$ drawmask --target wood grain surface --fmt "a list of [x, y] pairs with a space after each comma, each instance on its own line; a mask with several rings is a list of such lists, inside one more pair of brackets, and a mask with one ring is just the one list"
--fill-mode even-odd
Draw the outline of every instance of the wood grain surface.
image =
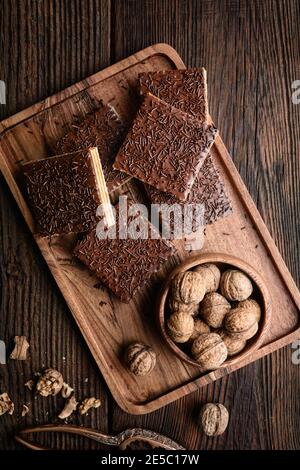
[[[300, 74], [299, 5], [297, 1], [174, 1], [170, 0], [144, 1], [4, 1], [0, 1], [0, 79], [7, 83], [7, 105], [0, 105], [0, 117], [4, 118], [29, 105], [144, 47], [156, 42], [167, 42], [177, 49], [188, 66], [206, 66], [208, 73], [210, 111], [230, 152], [286, 262], [299, 285], [300, 276], [299, 259], [299, 159], [300, 109], [291, 101], [292, 83]], [[299, 448], [299, 366], [292, 364], [292, 349], [287, 347], [157, 412], [141, 417], [127, 415], [115, 405], [47, 268], [36, 248], [5, 184], [1, 178], [1, 308], [0, 337], [9, 343], [15, 334], [28, 335], [31, 345], [30, 360], [25, 363], [9, 361], [8, 366], [1, 366], [1, 391], [8, 391], [15, 402], [18, 413], [0, 418], [1, 429], [0, 448], [17, 448], [11, 437], [17, 426], [50, 422], [54, 419], [61, 404], [59, 399], [33, 399], [22, 385], [30, 375], [44, 365], [57, 367], [76, 388], [80, 397], [94, 395], [102, 397], [103, 406], [79, 422], [112, 434], [137, 424], [170, 436], [185, 447], [211, 449]], [[226, 433], [217, 439], [207, 438], [198, 430], [197, 417], [201, 404], [209, 400], [219, 400], [227, 405], [231, 414], [231, 423]], [[64, 448], [87, 448], [91, 445], [77, 438], [49, 436], [42, 444]], [[32, 401], [32, 412], [22, 419], [18, 417], [22, 403]]]

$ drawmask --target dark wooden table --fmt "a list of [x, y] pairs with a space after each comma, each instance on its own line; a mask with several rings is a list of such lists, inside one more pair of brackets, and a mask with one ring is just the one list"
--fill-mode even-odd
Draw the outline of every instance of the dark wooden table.
[[[7, 84], [7, 105], [0, 105], [0, 117], [4, 118], [153, 43], [167, 42], [176, 48], [187, 66], [205, 66], [208, 72], [209, 97], [211, 113], [233, 158], [298, 285], [300, 280], [300, 224], [300, 162], [299, 153], [300, 131], [300, 106], [292, 103], [292, 82], [300, 78], [300, 3], [296, 0], [225, 0], [44, 0], [0, 0], [0, 78]], [[23, 384], [34, 372], [45, 366], [56, 367], [76, 389], [79, 397], [95, 395], [101, 397], [103, 406], [75, 423], [91, 426], [113, 434], [129, 426], [143, 426], [166, 434], [190, 449], [300, 449], [300, 366], [292, 364], [292, 348], [287, 347], [207, 387], [152, 414], [140, 417], [128, 415], [120, 410], [113, 400], [57, 287], [30, 234], [4, 181], [1, 176], [1, 221], [0, 230], [1, 302], [0, 338], [9, 344], [15, 334], [25, 335], [31, 340], [30, 359], [25, 362], [11, 361], [0, 367], [0, 392], [8, 391], [17, 406], [14, 416], [5, 415], [0, 418], [0, 449], [18, 448], [11, 437], [18, 426], [53, 422], [62, 403], [60, 399], [33, 398]], [[220, 401], [228, 407], [231, 417], [229, 428], [223, 436], [214, 439], [205, 437], [198, 427], [197, 416], [201, 404], [209, 401]], [[90, 448], [91, 444], [76, 438], [50, 436], [45, 443], [62, 448]], [[24, 418], [19, 417], [22, 404], [30, 402], [31, 412]]]

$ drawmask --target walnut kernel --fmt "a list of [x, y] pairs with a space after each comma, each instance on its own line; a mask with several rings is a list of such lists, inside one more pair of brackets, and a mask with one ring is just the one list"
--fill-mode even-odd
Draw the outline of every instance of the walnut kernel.
[[206, 294], [203, 300], [200, 305], [200, 314], [205, 321], [208, 325], [214, 328], [218, 328], [222, 326], [225, 315], [230, 311], [231, 307], [230, 303], [221, 294], [214, 292]]
[[64, 382], [63, 379], [62, 374], [58, 371], [54, 369], [47, 369], [38, 380], [36, 387], [38, 393], [43, 396], [46, 397], [50, 395], [54, 396], [58, 394], [61, 390]]
[[191, 336], [193, 332], [194, 326], [194, 321], [193, 317], [189, 314], [184, 312], [179, 311], [172, 314], [167, 321], [167, 330], [169, 335], [174, 342], [179, 343], [184, 343], [188, 341]]
[[242, 272], [238, 270], [230, 269], [222, 274], [220, 283], [221, 291], [222, 295], [226, 297], [229, 301], [242, 301], [247, 299], [252, 294], [253, 288], [252, 284], [249, 278]]
[[201, 334], [193, 343], [191, 352], [194, 358], [200, 365], [203, 371], [210, 370], [214, 370], [221, 366], [222, 363], [226, 360], [227, 356], [227, 349], [225, 344], [219, 335], [215, 333]]
[[156, 354], [152, 348], [142, 343], [133, 343], [127, 348], [125, 356], [125, 360], [129, 368], [132, 373], [138, 376], [144, 376], [150, 373], [154, 368], [156, 364]]
[[221, 276], [221, 273], [218, 267], [214, 264], [210, 263], [206, 263], [198, 266], [194, 269], [194, 272], [197, 272], [201, 274], [206, 287], [206, 293], [210, 292], [214, 292], [218, 290]]
[[208, 403], [202, 407], [200, 414], [200, 420], [202, 428], [205, 434], [209, 436], [217, 436], [223, 434], [227, 427], [229, 419], [229, 414], [225, 406], [219, 403], [218, 404]]
[[81, 415], [85, 414], [92, 408], [97, 408], [101, 406], [101, 400], [94, 397], [90, 397], [83, 400], [79, 407], [79, 412]]

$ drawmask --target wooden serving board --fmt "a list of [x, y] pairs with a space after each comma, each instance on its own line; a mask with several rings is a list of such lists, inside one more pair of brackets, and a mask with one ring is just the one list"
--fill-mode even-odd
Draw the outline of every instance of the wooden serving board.
[[[176, 264], [191, 255], [185, 250], [183, 242], [178, 242], [178, 255], [171, 258], [164, 268], [139, 293], [129, 304], [123, 304], [104, 288], [100, 289], [98, 280], [83, 266], [72, 257], [72, 249], [75, 240], [73, 235], [48, 238], [34, 237], [115, 399], [122, 409], [130, 413], [139, 414], [151, 412], [291, 342], [300, 336], [299, 321], [300, 294], [230, 157], [219, 136], [212, 150], [213, 157], [220, 170], [233, 205], [234, 214], [206, 228], [205, 244], [201, 252], [221, 252], [240, 257], [258, 270], [269, 287], [272, 303], [272, 315], [271, 324], [261, 347], [243, 361], [201, 376], [197, 368], [182, 362], [165, 345], [156, 325], [156, 301], [161, 283], [167, 274]], [[138, 72], [185, 67], [177, 52], [166, 44], [158, 44], [139, 52], [126, 59], [7, 119], [0, 124], [0, 167], [30, 229], [34, 233], [33, 219], [23, 196], [22, 163], [49, 155], [49, 146], [69, 129], [77, 118], [81, 119], [96, 108], [101, 100], [114, 106], [125, 122], [130, 122], [138, 106], [136, 87]], [[152, 345], [157, 353], [157, 366], [149, 377], [138, 378], [129, 373], [122, 361], [123, 348], [129, 343], [137, 340]], [[129, 183], [123, 190], [139, 200], [144, 200], [145, 195], [136, 183]]]

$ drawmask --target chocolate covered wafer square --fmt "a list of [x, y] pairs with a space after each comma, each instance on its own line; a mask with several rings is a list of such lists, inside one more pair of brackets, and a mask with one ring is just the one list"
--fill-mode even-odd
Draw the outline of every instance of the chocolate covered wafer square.
[[143, 95], [150, 93], [164, 101], [185, 112], [193, 115], [203, 122], [208, 120], [207, 77], [205, 68], [193, 68], [181, 70], [171, 70], [148, 72], [143, 73], [139, 75], [140, 92]]
[[213, 143], [217, 131], [214, 126], [208, 125], [149, 94], [145, 98], [137, 114], [132, 126], [119, 151], [114, 164], [114, 168], [124, 172], [162, 191], [172, 194], [178, 199], [185, 201], [193, 185], [195, 179]]
[[[38, 230], [42, 235], [54, 235], [75, 232], [75, 233], [88, 231], [96, 226], [98, 219], [96, 214], [98, 206], [102, 203], [109, 204], [109, 197], [105, 187], [105, 183], [102, 173], [99, 155], [96, 148], [48, 158], [27, 163], [23, 166], [25, 182], [30, 205], [34, 214]], [[110, 217], [108, 225], [113, 223]]]
[[[114, 294], [124, 302], [128, 302], [138, 290], [152, 276], [155, 271], [159, 270], [175, 251], [175, 247], [170, 241], [162, 239], [156, 229], [145, 217], [140, 214], [138, 209], [131, 208], [126, 214], [120, 216], [120, 206], [116, 205], [116, 215], [115, 238], [107, 238], [99, 239], [95, 230], [88, 233], [83, 240], [79, 242], [75, 248], [74, 253]], [[148, 234], [148, 238], [134, 238], [130, 230], [131, 224], [137, 225], [139, 229], [138, 233]], [[127, 236], [123, 238], [120, 237], [120, 227], [128, 232]], [[152, 237], [155, 232], [156, 236]]]
[[114, 108], [109, 105], [105, 105], [93, 113], [87, 115], [83, 121], [72, 126], [72, 130], [62, 137], [56, 144], [53, 149], [54, 155], [73, 152], [91, 147], [98, 147], [98, 150], [107, 186], [109, 192], [119, 187], [130, 180], [130, 176], [113, 169], [113, 162], [120, 146], [126, 134], [125, 128]]

